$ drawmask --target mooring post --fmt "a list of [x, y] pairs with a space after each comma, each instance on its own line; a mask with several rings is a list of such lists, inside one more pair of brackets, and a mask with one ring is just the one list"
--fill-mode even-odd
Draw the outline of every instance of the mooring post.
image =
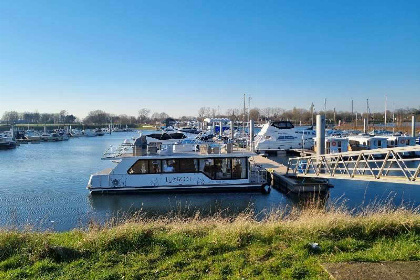
[[254, 148], [253, 149], [254, 143], [254, 121], [252, 120], [250, 120], [249, 125], [250, 142], [250, 151], [253, 152]]
[[230, 139], [233, 140], [234, 138], [234, 126], [233, 121], [230, 121]]
[[412, 115], [412, 128], [411, 126], [412, 133], [412, 137], [416, 137], [416, 124], [415, 115]]
[[317, 156], [319, 156], [325, 154], [325, 116], [323, 115], [317, 115], [316, 118], [316, 140]]
[[367, 120], [365, 117], [363, 120], [363, 134], [367, 134]]

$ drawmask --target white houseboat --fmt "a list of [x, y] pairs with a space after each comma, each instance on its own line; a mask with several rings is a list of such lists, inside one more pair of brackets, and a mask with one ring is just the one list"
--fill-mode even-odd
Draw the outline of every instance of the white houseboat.
[[[328, 154], [332, 154], [348, 152], [349, 144], [349, 140], [348, 138], [336, 137], [326, 137], [325, 140], [325, 153]], [[316, 152], [316, 138], [315, 141], [315, 145], [314, 149]]]
[[374, 136], [364, 135], [356, 135], [352, 136], [348, 136], [350, 148], [351, 151], [368, 150], [387, 148], [387, 138], [385, 137]]
[[416, 144], [416, 137], [409, 136], [403, 135], [389, 135], [391, 136], [386, 136], [387, 140], [388, 147], [400, 147], [415, 146]]
[[140, 138], [136, 140], [133, 153], [120, 155], [112, 159], [118, 164], [113, 168], [102, 171], [91, 176], [87, 187], [91, 193], [104, 192], [158, 192], [181, 191], [232, 191], [259, 190], [268, 192], [270, 190], [266, 180], [266, 171], [252, 162], [252, 157], [256, 154], [248, 152], [234, 152], [227, 146], [201, 145], [198, 152], [183, 152], [177, 153], [173, 145], [162, 145], [159, 150], [155, 147], [148, 147], [145, 140], [139, 141]]
[[261, 130], [258, 134], [255, 139], [254, 145], [256, 152], [273, 151], [296, 149], [311, 149], [314, 145], [314, 137], [316, 136], [316, 132], [311, 128], [295, 128], [291, 122], [287, 121], [280, 121], [276, 122], [269, 122], [264, 125]]

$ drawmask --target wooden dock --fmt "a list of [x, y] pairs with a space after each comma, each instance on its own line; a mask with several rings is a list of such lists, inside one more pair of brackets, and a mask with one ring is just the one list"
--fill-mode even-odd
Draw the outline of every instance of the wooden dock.
[[319, 178], [303, 178], [295, 176], [286, 175], [287, 171], [287, 166], [260, 155], [252, 157], [253, 161], [262, 167], [270, 174], [271, 178], [271, 184], [274, 188], [278, 188], [282, 190], [287, 192], [300, 193], [307, 193], [312, 192], [318, 193], [327, 191], [332, 185], [329, 184], [327, 180]]

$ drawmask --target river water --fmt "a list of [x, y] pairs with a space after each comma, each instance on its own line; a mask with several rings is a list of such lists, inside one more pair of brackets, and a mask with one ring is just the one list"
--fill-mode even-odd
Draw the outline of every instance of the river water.
[[[24, 228], [28, 226], [37, 229], [62, 231], [85, 226], [91, 221], [103, 222], [111, 218], [119, 218], [140, 211], [147, 216], [154, 216], [172, 213], [192, 214], [198, 211], [203, 215], [219, 212], [229, 215], [248, 210], [260, 213], [295, 204], [299, 199], [284, 194], [276, 190], [267, 195], [256, 193], [207, 193], [173, 194], [90, 195], [86, 187], [90, 174], [114, 166], [113, 162], [100, 159], [104, 151], [111, 145], [117, 146], [125, 139], [139, 135], [134, 133], [116, 133], [99, 137], [74, 138], [69, 141], [22, 145], [15, 150], [0, 151], [0, 227]], [[355, 207], [375, 201], [385, 200], [392, 198], [394, 203], [398, 205], [402, 203], [412, 207], [420, 206], [420, 187], [415, 185], [337, 180], [329, 180], [335, 186], [330, 191], [329, 200], [345, 204], [349, 207]]]

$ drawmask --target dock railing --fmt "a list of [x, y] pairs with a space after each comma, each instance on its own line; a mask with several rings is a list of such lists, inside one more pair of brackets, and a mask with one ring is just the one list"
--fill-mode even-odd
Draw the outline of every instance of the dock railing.
[[287, 173], [303, 177], [315, 177], [362, 180], [369, 181], [387, 181], [397, 183], [420, 184], [420, 146], [403, 147], [369, 150], [356, 151], [343, 153], [307, 156], [303, 157], [290, 158], [288, 162]]

